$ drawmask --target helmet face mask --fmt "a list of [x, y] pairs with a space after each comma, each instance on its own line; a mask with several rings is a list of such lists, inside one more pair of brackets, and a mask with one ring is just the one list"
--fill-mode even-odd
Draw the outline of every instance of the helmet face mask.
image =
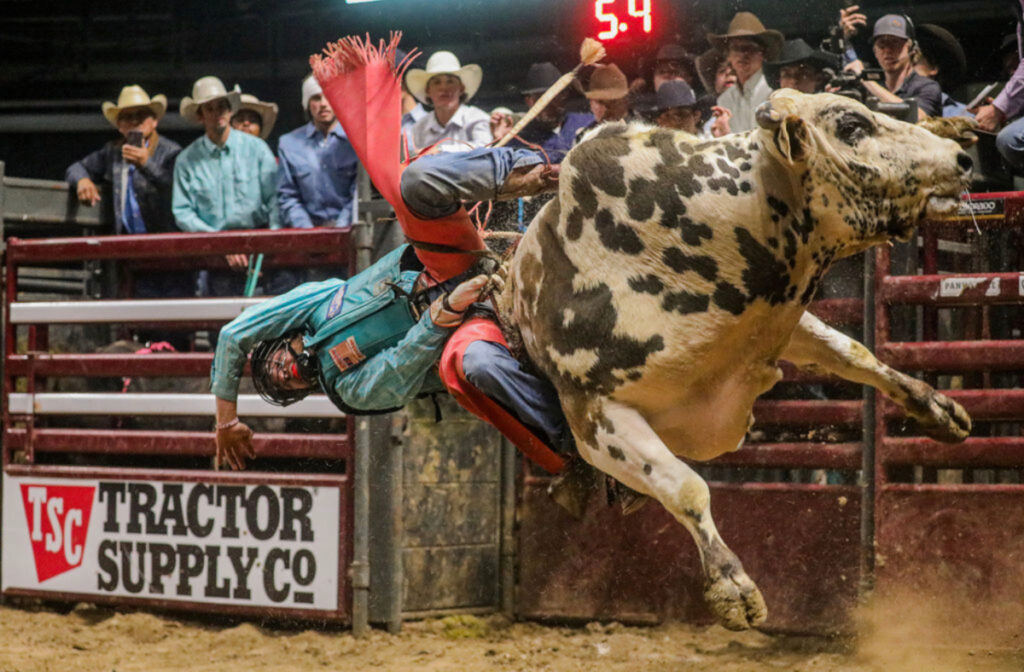
[[[302, 356], [303, 353], [296, 353], [291, 344], [297, 333], [291, 333], [282, 337], [261, 341], [253, 349], [250, 361], [253, 382], [260, 397], [272, 405], [287, 406], [301, 400], [311, 393], [316, 382], [315, 371]], [[277, 362], [280, 352], [286, 350], [291, 355], [302, 380], [309, 383], [308, 387], [297, 389], [283, 387], [274, 382], [273, 374], [274, 366], [280, 366]]]

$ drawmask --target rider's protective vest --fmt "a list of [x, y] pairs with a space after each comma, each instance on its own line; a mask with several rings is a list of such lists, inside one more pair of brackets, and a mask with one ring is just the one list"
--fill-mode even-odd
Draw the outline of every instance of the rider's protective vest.
[[[338, 408], [348, 414], [360, 415], [388, 413], [399, 409], [355, 409], [345, 403], [335, 390], [338, 381], [373, 356], [397, 344], [417, 322], [423, 307], [414, 305], [413, 290], [421, 272], [417, 259], [410, 254], [403, 265], [403, 256], [410, 249], [410, 245], [402, 245], [365, 270], [356, 275], [339, 288], [328, 308], [328, 321], [314, 334], [304, 337], [304, 351], [315, 353], [319, 366], [319, 381], [325, 393]], [[434, 373], [425, 380], [421, 394], [443, 391], [444, 387]]]

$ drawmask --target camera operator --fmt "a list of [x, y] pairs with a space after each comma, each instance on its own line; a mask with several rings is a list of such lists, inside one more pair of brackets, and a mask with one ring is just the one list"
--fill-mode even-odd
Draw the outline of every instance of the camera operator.
[[[931, 116], [941, 116], [941, 90], [937, 82], [916, 73], [913, 66], [918, 51], [912, 24], [907, 16], [890, 14], [882, 17], [875, 23], [871, 40], [874, 56], [884, 72], [884, 83], [862, 80], [861, 84], [868, 95], [873, 96], [886, 103], [903, 103], [904, 99], [914, 97], [918, 102], [918, 120]], [[857, 5], [841, 11], [840, 24], [848, 40], [864, 22], [863, 15], [856, 14]], [[865, 72], [863, 62], [858, 59], [849, 63], [845, 69], [860, 76]]]

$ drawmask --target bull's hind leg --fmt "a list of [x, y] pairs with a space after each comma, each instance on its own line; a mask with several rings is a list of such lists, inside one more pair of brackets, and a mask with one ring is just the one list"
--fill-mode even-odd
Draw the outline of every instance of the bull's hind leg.
[[710, 494], [708, 486], [700, 476], [672, 453], [638, 412], [622, 404], [606, 399], [599, 399], [590, 404], [585, 418], [569, 418], [573, 428], [596, 427], [596, 431], [575, 431], [582, 457], [599, 469], [631, 488], [656, 498], [690, 532], [698, 547], [705, 575], [705, 598], [710, 609], [724, 626], [733, 630], [747, 629], [763, 622], [768, 613], [761, 593], [745, 572], [740, 561], [719, 536], [710, 512]]
[[971, 431], [971, 419], [962, 406], [925, 383], [893, 369], [881, 362], [863, 345], [828, 326], [809, 313], [804, 313], [788, 345], [781, 358], [801, 367], [825, 371], [854, 382], [871, 385], [903, 407], [907, 413], [917, 421], [926, 435], [938, 440], [951, 443], [963, 441]]

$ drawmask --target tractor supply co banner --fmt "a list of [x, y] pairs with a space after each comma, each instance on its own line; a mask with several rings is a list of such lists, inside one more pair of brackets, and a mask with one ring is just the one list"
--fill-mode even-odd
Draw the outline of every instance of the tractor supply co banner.
[[340, 488], [300, 486], [18, 477], [3, 475], [2, 588], [211, 603], [282, 608], [337, 610]]

